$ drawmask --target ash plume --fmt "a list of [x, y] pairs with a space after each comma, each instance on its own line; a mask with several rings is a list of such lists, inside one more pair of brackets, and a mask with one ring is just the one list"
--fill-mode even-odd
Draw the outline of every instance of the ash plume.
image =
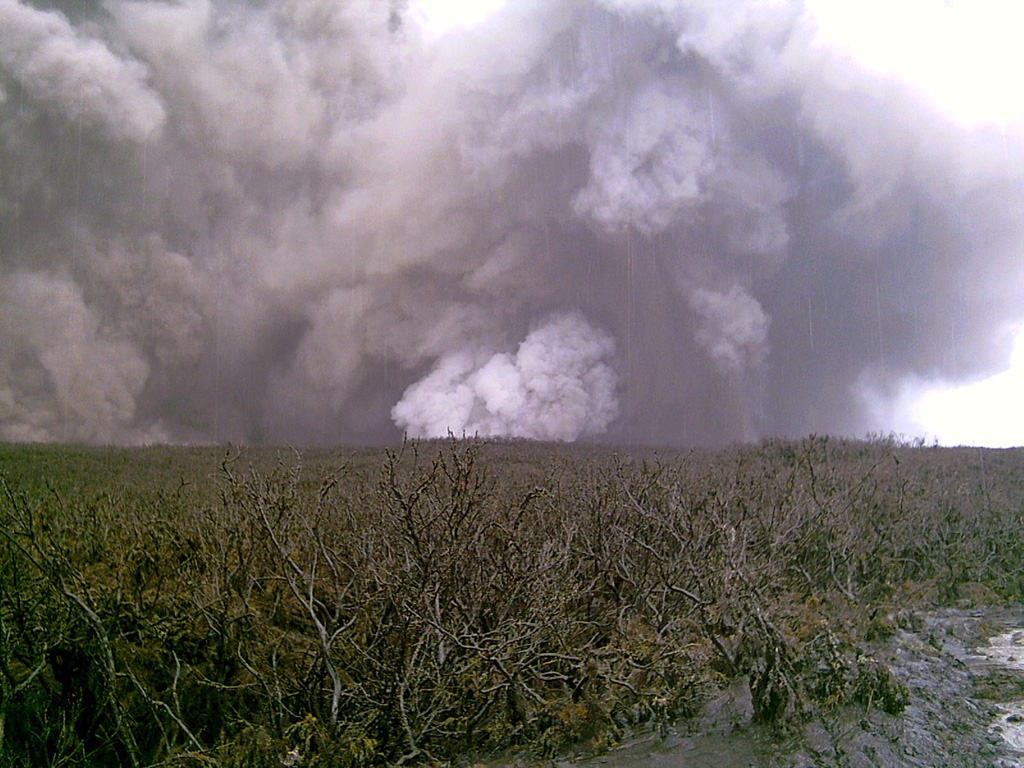
[[1020, 322], [1024, 228], [1024, 126], [954, 120], [914, 85], [864, 65], [823, 33], [811, 2], [716, 3], [667, 0], [512, 0], [477, 25], [427, 34], [417, 0], [104, 0], [0, 0], [0, 439], [128, 443], [171, 441], [285, 441], [309, 445], [452, 433], [710, 445], [774, 434], [865, 431], [872, 408], [857, 393], [896, 393], [906, 379], [968, 380], [998, 369], [1009, 357], [1005, 328]]

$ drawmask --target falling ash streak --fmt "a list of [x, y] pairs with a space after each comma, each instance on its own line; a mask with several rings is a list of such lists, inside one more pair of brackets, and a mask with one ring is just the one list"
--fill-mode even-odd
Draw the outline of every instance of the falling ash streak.
[[[46, 286], [69, 272], [99, 330], [77, 351], [102, 381], [134, 394], [137, 381], [120, 372], [112, 349], [147, 364], [148, 377], [132, 408], [73, 409], [92, 400], [57, 390], [40, 341], [27, 328], [0, 321], [0, 439], [243, 440], [252, 432], [299, 443], [394, 439], [390, 408], [452, 355], [468, 349], [482, 361], [510, 358], [544, 319], [570, 312], [610, 342], [599, 365], [618, 366], [618, 420], [605, 423], [608, 440], [721, 443], [752, 435], [751, 423], [772, 434], [855, 429], [859, 415], [848, 412], [849, 390], [867, 368], [893, 380], [907, 373], [976, 374], [994, 363], [981, 354], [989, 323], [1020, 317], [1015, 301], [992, 302], [986, 292], [1018, 266], [982, 233], [964, 249], [986, 281], [965, 297], [943, 267], [960, 256], [951, 219], [958, 217], [966, 233], [1020, 232], [1007, 200], [1022, 189], [1019, 137], [1005, 130], [985, 147], [916, 100], [817, 43], [813, 16], [798, 5], [770, 4], [724, 15], [715, 4], [604, 1], [523, 5], [492, 25], [458, 32], [435, 47], [418, 39], [414, 25], [392, 26], [373, 3], [175, 5], [115, 2], [83, 12], [80, 27], [40, 4], [0, 0], [0, 27], [11, 40], [14, 15], [62, 41], [45, 82], [7, 54], [0, 62], [0, 87], [10, 95], [0, 107], [0, 240], [4, 276], [25, 275]], [[51, 133], [76, 137], [75, 163], [69, 169], [46, 148]], [[897, 245], [912, 236], [930, 244], [930, 259], [913, 262]], [[880, 290], [884, 274], [899, 274], [911, 294]], [[753, 326], [710, 308], [731, 298]], [[51, 83], [93, 83], [86, 100]], [[921, 317], [907, 331], [898, 321], [908, 302]], [[696, 290], [711, 301], [702, 315], [692, 303]], [[900, 212], [921, 210], [925, 225]]]
[[877, 263], [875, 264], [874, 271], [875, 306], [878, 355], [878, 364], [879, 368], [883, 373], [886, 369], [886, 363], [883, 345], [883, 329], [881, 291]]
[[83, 115], [79, 115], [74, 125], [75, 135], [75, 160], [72, 215], [72, 233], [73, 237], [71, 254], [72, 270], [72, 279], [77, 279], [80, 265], [80, 255], [78, 239], [74, 235], [79, 229], [79, 220], [81, 201], [82, 138], [83, 134]]
[[806, 296], [805, 300], [807, 308], [807, 316], [808, 338], [810, 351], [813, 353], [814, 349], [814, 334], [813, 313], [813, 309], [810, 296]]
[[715, 124], [714, 98], [712, 90], [708, 87], [707, 94], [709, 117], [709, 127], [711, 146], [714, 147], [716, 143]]

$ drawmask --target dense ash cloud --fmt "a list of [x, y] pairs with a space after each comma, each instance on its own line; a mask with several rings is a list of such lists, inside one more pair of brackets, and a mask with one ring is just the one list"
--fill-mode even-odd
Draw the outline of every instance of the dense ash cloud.
[[910, 83], [865, 67], [822, 34], [813, 8], [798, 2], [717, 3], [668, 0], [512, 0], [485, 22], [436, 37], [423, 30], [414, 0], [113, 0], [86, 3], [0, 0], [0, 439], [111, 442], [250, 440], [333, 443], [464, 432], [539, 438], [711, 444], [772, 434], [865, 430], [863, 391], [895, 393], [906, 378], [965, 380], [999, 368], [1010, 351], [1005, 328], [1021, 320], [1024, 148], [1021, 126], [955, 122]]

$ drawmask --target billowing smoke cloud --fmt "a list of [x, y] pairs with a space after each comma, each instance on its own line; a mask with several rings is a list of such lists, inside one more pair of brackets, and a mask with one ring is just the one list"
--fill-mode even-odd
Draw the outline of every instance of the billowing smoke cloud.
[[449, 433], [485, 436], [505, 436], [570, 441], [582, 436], [602, 434], [619, 413], [615, 392], [618, 377], [607, 360], [614, 354], [614, 341], [590, 326], [580, 316], [571, 314], [554, 318], [530, 332], [514, 354], [498, 353], [488, 356], [480, 366], [474, 363], [478, 356], [464, 352], [446, 354], [431, 373], [408, 389], [392, 412], [395, 422], [413, 437], [443, 437]]
[[930, 93], [863, 63], [827, 35], [812, 1], [727, 3], [686, 0], [509, 0], [487, 20], [444, 33], [424, 27], [418, 0], [104, 0], [0, 0], [0, 439], [110, 442], [245, 440], [322, 444], [453, 433], [668, 443], [718, 443], [770, 434], [865, 430], [858, 388], [897, 393], [902, 380], [977, 378], [1008, 359], [1004, 328], [1023, 319], [1024, 131], [1019, 123], [952, 120]]
[[[31, 419], [21, 420], [9, 433], [11, 439], [52, 438], [59, 435], [64, 421], [82, 424], [78, 437], [99, 441], [112, 441], [133, 419], [136, 399], [141, 392], [149, 373], [149, 365], [130, 341], [105, 332], [96, 316], [85, 304], [80, 289], [68, 280], [29, 273], [12, 275], [6, 283], [2, 297], [4, 326], [15, 331], [5, 339], [6, 364], [15, 368], [22, 351], [26, 350], [37, 362], [46, 381], [39, 381], [32, 371], [25, 371], [22, 377], [13, 377], [0, 402], [9, 406], [39, 398], [38, 389], [51, 389], [59, 410], [40, 408], [30, 413]], [[22, 391], [13, 388], [22, 385]]]
[[77, 33], [67, 19], [61, 13], [34, 9], [15, 0], [0, 0], [0, 65], [38, 102], [52, 107], [67, 119], [87, 121], [103, 128], [113, 137], [144, 140], [161, 128], [165, 118], [164, 108], [159, 97], [146, 87], [146, 68], [131, 58], [119, 58], [100, 40]]
[[739, 286], [733, 286], [729, 291], [724, 293], [702, 288], [696, 289], [690, 297], [690, 305], [698, 315], [699, 323], [695, 337], [722, 372], [737, 375], [750, 368], [756, 368], [763, 364], [767, 353], [768, 319], [759, 303]]

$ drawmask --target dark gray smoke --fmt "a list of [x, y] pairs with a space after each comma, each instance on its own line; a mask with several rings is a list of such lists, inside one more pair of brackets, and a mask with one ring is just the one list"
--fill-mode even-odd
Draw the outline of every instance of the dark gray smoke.
[[236, 440], [335, 443], [448, 433], [687, 444], [817, 432], [864, 432], [863, 390], [894, 392], [905, 378], [964, 380], [998, 369], [1009, 353], [1005, 328], [1021, 319], [1024, 147], [1019, 131], [956, 123], [905, 82], [868, 71], [819, 37], [814, 14], [800, 3], [657, 0], [513, 0], [482, 24], [433, 39], [418, 25], [414, 0], [116, 0], [84, 3], [0, 0], [0, 439], [117, 442]]

